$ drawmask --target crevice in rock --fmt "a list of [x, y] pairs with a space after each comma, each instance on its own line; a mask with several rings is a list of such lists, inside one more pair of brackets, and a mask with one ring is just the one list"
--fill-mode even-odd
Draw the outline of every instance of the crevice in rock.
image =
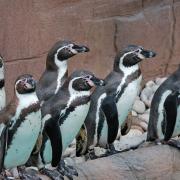
[[23, 61], [34, 59], [40, 58], [49, 52], [47, 51], [45, 51], [39, 54], [35, 55], [33, 55], [28, 57], [16, 58], [12, 59], [8, 59], [4, 62], [9, 62], [7, 63], [12, 62], [17, 61], [15, 62], [20, 61], [24, 60]]
[[171, 27], [170, 42], [170, 46], [168, 59], [166, 65], [165, 63], [164, 75], [167, 75], [168, 68], [172, 60], [174, 54], [175, 40], [175, 33], [176, 23], [176, 19], [174, 5], [174, 0], [173, 0], [171, 8], [172, 14], [172, 22]]
[[117, 39], [118, 26], [116, 20], [114, 22], [114, 29], [113, 42], [114, 50], [116, 54], [118, 52]]

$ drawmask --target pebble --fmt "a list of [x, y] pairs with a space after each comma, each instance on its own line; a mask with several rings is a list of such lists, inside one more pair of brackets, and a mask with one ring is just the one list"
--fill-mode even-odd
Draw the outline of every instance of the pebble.
[[158, 76], [155, 80], [155, 82], [157, 85], [161, 85], [167, 78], [168, 77], [159, 78]]
[[155, 85], [155, 82], [151, 80], [152, 81], [148, 81], [146, 84], [146, 87], [151, 87]]
[[138, 113], [141, 114], [143, 114], [144, 113], [146, 109], [145, 108], [145, 104], [140, 100], [135, 100], [135, 102], [133, 106], [133, 110]]
[[103, 148], [99, 147], [94, 147], [94, 151], [96, 156], [100, 156], [106, 153], [107, 150]]
[[76, 148], [74, 147], [68, 147], [65, 151], [63, 155], [63, 157], [74, 157], [75, 155]]
[[140, 134], [135, 136], [129, 137], [128, 135], [124, 136], [122, 136], [120, 141], [116, 140], [114, 143], [114, 146], [117, 151], [129, 150], [129, 149], [138, 147], [141, 144], [146, 140], [146, 136], [147, 136], [145, 132], [144, 134]]
[[154, 92], [152, 88], [148, 87], [145, 88], [141, 91], [140, 98], [145, 104], [147, 107], [150, 107], [151, 103], [152, 97], [154, 94]]
[[131, 115], [135, 117], [138, 116], [137, 112], [133, 110], [132, 111], [131, 113], [133, 114]]
[[141, 120], [145, 121], [147, 124], [149, 121], [149, 115], [150, 117], [149, 113], [146, 112], [143, 114], [138, 115], [138, 118]]

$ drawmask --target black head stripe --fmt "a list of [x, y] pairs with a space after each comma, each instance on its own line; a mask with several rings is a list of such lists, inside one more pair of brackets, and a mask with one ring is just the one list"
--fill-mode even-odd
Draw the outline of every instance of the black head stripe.
[[1, 79], [0, 82], [0, 89], [4, 87], [5, 83], [4, 79]]

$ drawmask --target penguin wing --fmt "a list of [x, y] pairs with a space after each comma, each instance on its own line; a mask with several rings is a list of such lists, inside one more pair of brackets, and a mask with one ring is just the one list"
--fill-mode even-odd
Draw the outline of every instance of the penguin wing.
[[162, 122], [162, 130], [164, 133], [164, 140], [166, 141], [170, 139], [173, 133], [176, 121], [177, 113], [178, 99], [178, 95], [175, 93], [173, 93], [169, 95], [166, 99], [164, 103], [164, 107], [163, 118], [164, 118]]
[[6, 150], [8, 139], [8, 126], [1, 124], [0, 127], [1, 125], [0, 129], [1, 133], [0, 138], [0, 171], [1, 173], [3, 168], [4, 162], [4, 158]]
[[102, 111], [103, 111], [106, 118], [106, 119], [108, 126], [108, 143], [113, 143], [117, 136], [119, 127], [118, 114], [117, 107], [116, 105], [114, 96], [107, 96], [103, 101], [101, 107]]
[[45, 127], [45, 131], [47, 134], [50, 140], [52, 149], [52, 161], [51, 163], [53, 167], [56, 167], [57, 166], [61, 159], [62, 151], [62, 140], [61, 133], [59, 125], [59, 124], [54, 118], [54, 120], [47, 122]]

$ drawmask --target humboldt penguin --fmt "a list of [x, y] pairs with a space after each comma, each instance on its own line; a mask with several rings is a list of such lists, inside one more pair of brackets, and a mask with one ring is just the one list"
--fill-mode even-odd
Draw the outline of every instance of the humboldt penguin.
[[147, 58], [151, 58], [156, 55], [153, 51], [147, 50], [140, 46], [134, 45], [129, 45], [123, 50], [118, 53], [115, 58], [113, 71], [105, 78], [105, 86], [96, 88], [91, 97], [91, 103], [89, 111], [85, 121], [85, 127], [87, 134], [87, 142], [81, 148], [80, 147], [76, 153], [78, 157], [79, 156], [92, 150], [95, 146], [99, 146], [110, 149], [114, 149], [113, 148], [112, 144], [117, 137], [118, 131], [124, 123], [126, 119], [128, 114], [131, 110], [136, 97], [139, 93], [142, 76], [138, 63]]
[[88, 50], [90, 49], [83, 45], [78, 45], [72, 42], [68, 41], [59, 41], [55, 43], [55, 44], [50, 50], [47, 56], [46, 63], [46, 68], [44, 72], [39, 80], [37, 84], [37, 90], [36, 90], [38, 97], [40, 101], [45, 101], [49, 99], [51, 97], [58, 92], [59, 89], [67, 78], [68, 76], [67, 60], [68, 60], [72, 57], [80, 53], [86, 52], [90, 51]]
[[0, 110], [1, 110], [5, 107], [6, 103], [6, 100], [5, 87], [4, 72], [4, 61], [1, 55], [0, 56]]
[[[37, 96], [35, 91], [36, 87], [36, 82], [32, 76], [28, 74], [26, 74], [18, 77], [15, 83], [14, 88], [14, 97], [10, 102], [0, 113], [0, 172], [3, 172], [3, 170], [16, 167], [22, 165], [24, 165], [27, 161], [37, 140], [40, 130], [42, 126], [41, 115], [40, 104]], [[26, 180], [26, 174], [23, 175], [23, 172], [21, 172], [21, 178]]]
[[[40, 154], [41, 164], [37, 164], [40, 169], [40, 172], [47, 175], [53, 179], [54, 178], [54, 174], [51, 170], [44, 167], [44, 165], [51, 162], [51, 166], [55, 168], [58, 166], [58, 169], [61, 175], [65, 175], [72, 179], [72, 174], [77, 175], [72, 168], [68, 168], [64, 163], [60, 162], [62, 154], [68, 146], [74, 139], [82, 125], [88, 112], [90, 104], [90, 97], [92, 89], [96, 85], [100, 85], [100, 86], [104, 85], [104, 81], [97, 78], [90, 72], [82, 70], [73, 72], [70, 77], [66, 80], [62, 86], [54, 96], [47, 101], [45, 101], [42, 107], [42, 117], [44, 126], [43, 135], [43, 140], [40, 152]], [[38, 163], [40, 162], [38, 159]]]
[[[152, 100], [150, 112], [150, 117], [148, 127], [147, 137], [147, 141], [163, 141], [167, 142], [171, 137], [174, 137], [180, 134], [180, 103], [179, 99], [180, 85], [180, 65], [179, 68], [162, 83], [155, 93]], [[177, 144], [179, 144], [178, 141]]]

